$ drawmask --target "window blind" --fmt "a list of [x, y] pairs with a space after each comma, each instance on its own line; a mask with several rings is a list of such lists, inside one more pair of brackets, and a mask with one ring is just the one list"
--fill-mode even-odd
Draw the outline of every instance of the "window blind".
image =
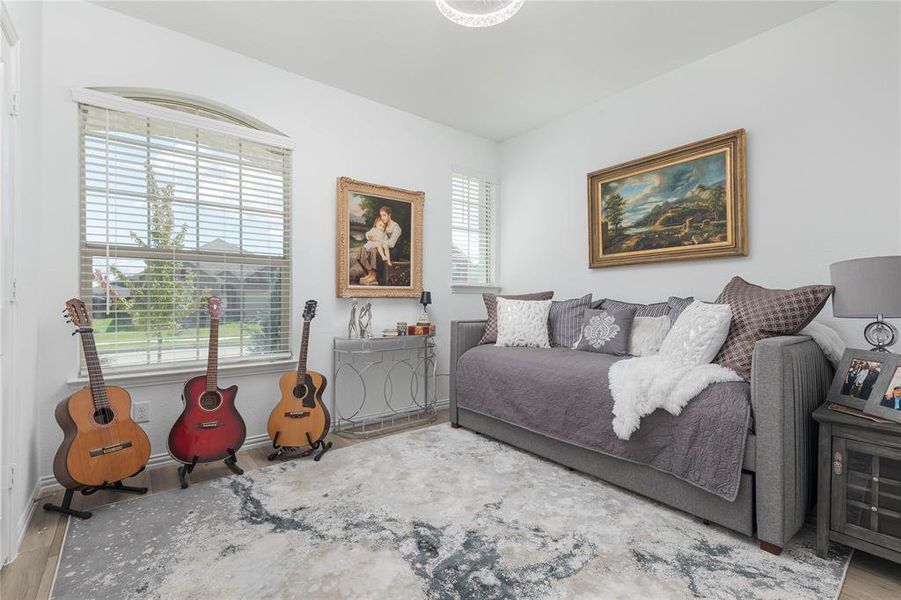
[[81, 213], [80, 294], [91, 307], [99, 355], [105, 366], [124, 369], [152, 369], [179, 363], [204, 361], [210, 328], [204, 298], [216, 294], [224, 300], [220, 328], [220, 356], [223, 363], [264, 360], [290, 355], [291, 307], [290, 150], [194, 125], [79, 103], [81, 147]]
[[491, 286], [495, 285], [495, 186], [491, 182], [465, 175], [454, 173], [452, 177], [452, 284], [458, 285]]

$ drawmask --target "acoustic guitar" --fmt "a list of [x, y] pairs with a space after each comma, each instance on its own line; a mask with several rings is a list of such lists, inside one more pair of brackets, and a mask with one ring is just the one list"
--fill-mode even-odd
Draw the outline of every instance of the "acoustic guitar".
[[131, 398], [125, 390], [119, 387], [105, 385], [91, 325], [91, 319], [85, 303], [74, 297], [68, 301], [64, 312], [80, 336], [90, 384], [58, 404], [55, 411], [55, 417], [64, 434], [64, 438], [56, 453], [53, 463], [54, 477], [68, 490], [108, 487], [134, 475], [144, 468], [150, 456], [150, 444], [145, 431], [131, 419]]
[[330, 429], [330, 415], [322, 400], [322, 394], [327, 384], [326, 378], [320, 373], [307, 369], [310, 324], [315, 315], [317, 304], [316, 300], [307, 300], [303, 314], [303, 324], [301, 348], [296, 371], [285, 373], [278, 379], [282, 397], [269, 416], [267, 428], [269, 436], [278, 452], [268, 455], [270, 461], [286, 451], [308, 446], [310, 451], [319, 450], [314, 460], [318, 461], [333, 444], [323, 441]]
[[244, 473], [237, 465], [236, 451], [243, 445], [246, 435], [245, 423], [235, 406], [238, 387], [219, 388], [217, 384], [219, 327], [221, 312], [221, 298], [212, 295], [208, 300], [208, 312], [210, 316], [210, 330], [207, 371], [205, 375], [198, 375], [185, 383], [182, 399], [184, 404], [183, 411], [172, 427], [168, 437], [168, 449], [171, 456], [184, 465], [178, 470], [182, 488], [187, 488], [187, 477], [197, 463], [211, 462], [222, 459], [229, 468], [239, 474]]

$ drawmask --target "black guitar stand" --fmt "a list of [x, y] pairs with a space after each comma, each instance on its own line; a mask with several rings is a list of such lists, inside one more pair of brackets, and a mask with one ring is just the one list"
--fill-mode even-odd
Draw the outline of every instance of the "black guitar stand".
[[[300, 458], [308, 456], [319, 450], [314, 459], [317, 463], [322, 457], [332, 446], [332, 442], [326, 442], [322, 439], [313, 443], [308, 432], [306, 435], [309, 443], [309, 447], [296, 456]], [[273, 441], [273, 447], [277, 451], [272, 453], [267, 456], [267, 460], [272, 461], [286, 454], [293, 452], [300, 451], [302, 447], [284, 446], [280, 446], [277, 444], [280, 432], [277, 432]]]
[[231, 470], [235, 473], [239, 475], [244, 475], [244, 470], [238, 466], [235, 451], [229, 448], [228, 450], [229, 456], [228, 458], [224, 459], [224, 464]]
[[45, 503], [42, 509], [52, 512], [57, 512], [82, 519], [89, 519], [92, 515], [92, 511], [82, 511], [71, 508], [71, 504], [75, 493], [77, 491], [86, 496], [93, 494], [100, 490], [107, 490], [139, 494], [140, 495], [144, 494], [148, 491], [147, 487], [128, 486], [119, 481], [111, 483], [106, 483], [96, 486], [77, 489], [66, 489], [63, 501], [61, 505], [55, 505], [51, 503]]
[[[193, 471], [198, 461], [198, 456], [195, 455], [191, 463], [182, 465], [178, 470], [178, 476], [180, 483], [182, 489], [186, 489], [189, 485], [188, 475]], [[237, 463], [237, 459], [235, 451], [227, 448], [228, 457], [223, 460], [224, 464], [232, 471], [236, 474], [243, 475], [244, 471]]]
[[195, 455], [191, 463], [189, 464], [183, 464], [178, 470], [178, 476], [180, 483], [181, 489], [185, 489], [189, 486], [189, 482], [187, 477], [194, 469], [198, 461], [199, 457]]

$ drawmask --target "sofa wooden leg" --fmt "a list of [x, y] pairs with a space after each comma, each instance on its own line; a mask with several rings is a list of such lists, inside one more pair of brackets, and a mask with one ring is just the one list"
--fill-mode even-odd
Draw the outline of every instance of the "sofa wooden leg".
[[759, 546], [761, 550], [765, 551], [777, 556], [781, 554], [783, 550], [783, 548], [777, 545], [767, 542], [761, 540], [759, 542]]
[[458, 424], [460, 423], [452, 422], [451, 420], [450, 424], [452, 428], [456, 429], [462, 427]]

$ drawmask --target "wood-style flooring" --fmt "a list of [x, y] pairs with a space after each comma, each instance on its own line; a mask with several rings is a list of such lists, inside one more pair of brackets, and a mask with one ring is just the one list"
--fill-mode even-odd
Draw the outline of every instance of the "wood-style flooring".
[[[63, 540], [67, 517], [45, 511], [38, 506], [29, 525], [17, 558], [0, 571], [0, 598], [21, 600], [48, 599]], [[839, 600], [885, 600], [889, 598], [901, 598], [901, 566], [855, 550]], [[179, 487], [175, 466], [169, 465], [146, 471], [126, 482], [131, 485], [148, 486], [150, 494], [165, 492]], [[133, 497], [133, 495], [101, 491], [89, 497], [78, 496], [73, 505], [80, 509], [87, 509]], [[272, 464], [266, 458], [271, 449], [267, 446], [238, 452], [239, 463], [246, 471]], [[197, 466], [191, 477], [192, 483], [232, 475], [231, 471], [220, 462]], [[332, 450], [367, 441], [360, 439], [350, 439], [336, 435], [329, 438], [335, 443]], [[39, 506], [48, 501], [59, 503], [63, 497], [61, 491], [38, 500]], [[439, 421], [447, 421], [447, 410], [439, 412]], [[289, 457], [280, 460], [294, 460]], [[323, 460], [327, 463], [327, 455]]]

